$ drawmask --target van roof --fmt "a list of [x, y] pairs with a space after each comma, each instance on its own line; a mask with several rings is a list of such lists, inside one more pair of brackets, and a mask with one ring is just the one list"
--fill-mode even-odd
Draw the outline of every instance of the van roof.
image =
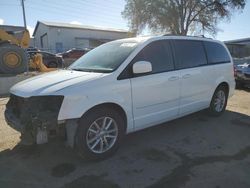
[[158, 36], [142, 36], [131, 38], [120, 39], [116, 41], [125, 42], [127, 42], [142, 43], [146, 41], [150, 40], [154, 41], [152, 40], [169, 39], [178, 39], [191, 40], [208, 41], [218, 42], [221, 43], [221, 41], [215, 40], [213, 39], [200, 36], [187, 36], [171, 35], [162, 35]]

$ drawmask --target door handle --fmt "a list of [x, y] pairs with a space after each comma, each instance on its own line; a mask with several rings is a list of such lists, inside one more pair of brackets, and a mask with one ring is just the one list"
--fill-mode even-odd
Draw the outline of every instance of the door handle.
[[187, 78], [191, 77], [191, 74], [186, 74], [182, 76], [183, 79], [187, 79]]
[[175, 81], [179, 79], [179, 77], [177, 76], [173, 76], [168, 79], [170, 81]]

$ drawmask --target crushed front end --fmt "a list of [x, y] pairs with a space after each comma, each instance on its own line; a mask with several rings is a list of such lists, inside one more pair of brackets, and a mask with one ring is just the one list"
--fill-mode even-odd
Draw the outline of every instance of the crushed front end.
[[[64, 96], [39, 96], [27, 98], [23, 98], [12, 94], [10, 97], [9, 101], [6, 106], [5, 117], [7, 123], [13, 128], [21, 133], [21, 141], [25, 142], [29, 144], [38, 143], [44, 143], [48, 141], [46, 139], [52, 136], [55, 136], [62, 133], [63, 127], [59, 126], [57, 121], [59, 112], [63, 101]], [[40, 140], [44, 138], [46, 140]]]

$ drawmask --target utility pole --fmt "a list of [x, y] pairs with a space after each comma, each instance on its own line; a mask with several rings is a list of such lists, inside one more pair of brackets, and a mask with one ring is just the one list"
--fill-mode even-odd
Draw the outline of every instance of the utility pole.
[[23, 16], [24, 24], [25, 29], [27, 29], [26, 21], [25, 10], [24, 4], [24, 0], [21, 0], [22, 8], [23, 12]]
[[[26, 17], [25, 13], [24, 0], [21, 0], [21, 3], [23, 12], [23, 16], [24, 26], [27, 31]], [[25, 74], [28, 74], [29, 72], [29, 63], [27, 63], [27, 66], [26, 69], [27, 67], [26, 72]]]

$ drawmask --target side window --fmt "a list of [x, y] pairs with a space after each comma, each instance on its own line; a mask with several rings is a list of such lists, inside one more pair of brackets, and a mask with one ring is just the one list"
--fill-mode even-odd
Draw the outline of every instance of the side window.
[[218, 43], [205, 41], [204, 43], [208, 58], [208, 63], [211, 64], [221, 63], [230, 62], [230, 57], [228, 53], [225, 48], [225, 47]]
[[152, 73], [157, 73], [174, 70], [174, 64], [173, 60], [172, 53], [169, 41], [155, 41], [146, 46], [142, 51], [138, 53], [138, 55], [134, 58], [132, 63], [134, 63], [138, 61], [147, 61], [151, 62], [152, 66]]
[[178, 69], [189, 68], [195, 67], [207, 64], [207, 61], [205, 51], [203, 45], [201, 41], [183, 40], [175, 40], [174, 43], [175, 54], [177, 62], [177, 65]]

